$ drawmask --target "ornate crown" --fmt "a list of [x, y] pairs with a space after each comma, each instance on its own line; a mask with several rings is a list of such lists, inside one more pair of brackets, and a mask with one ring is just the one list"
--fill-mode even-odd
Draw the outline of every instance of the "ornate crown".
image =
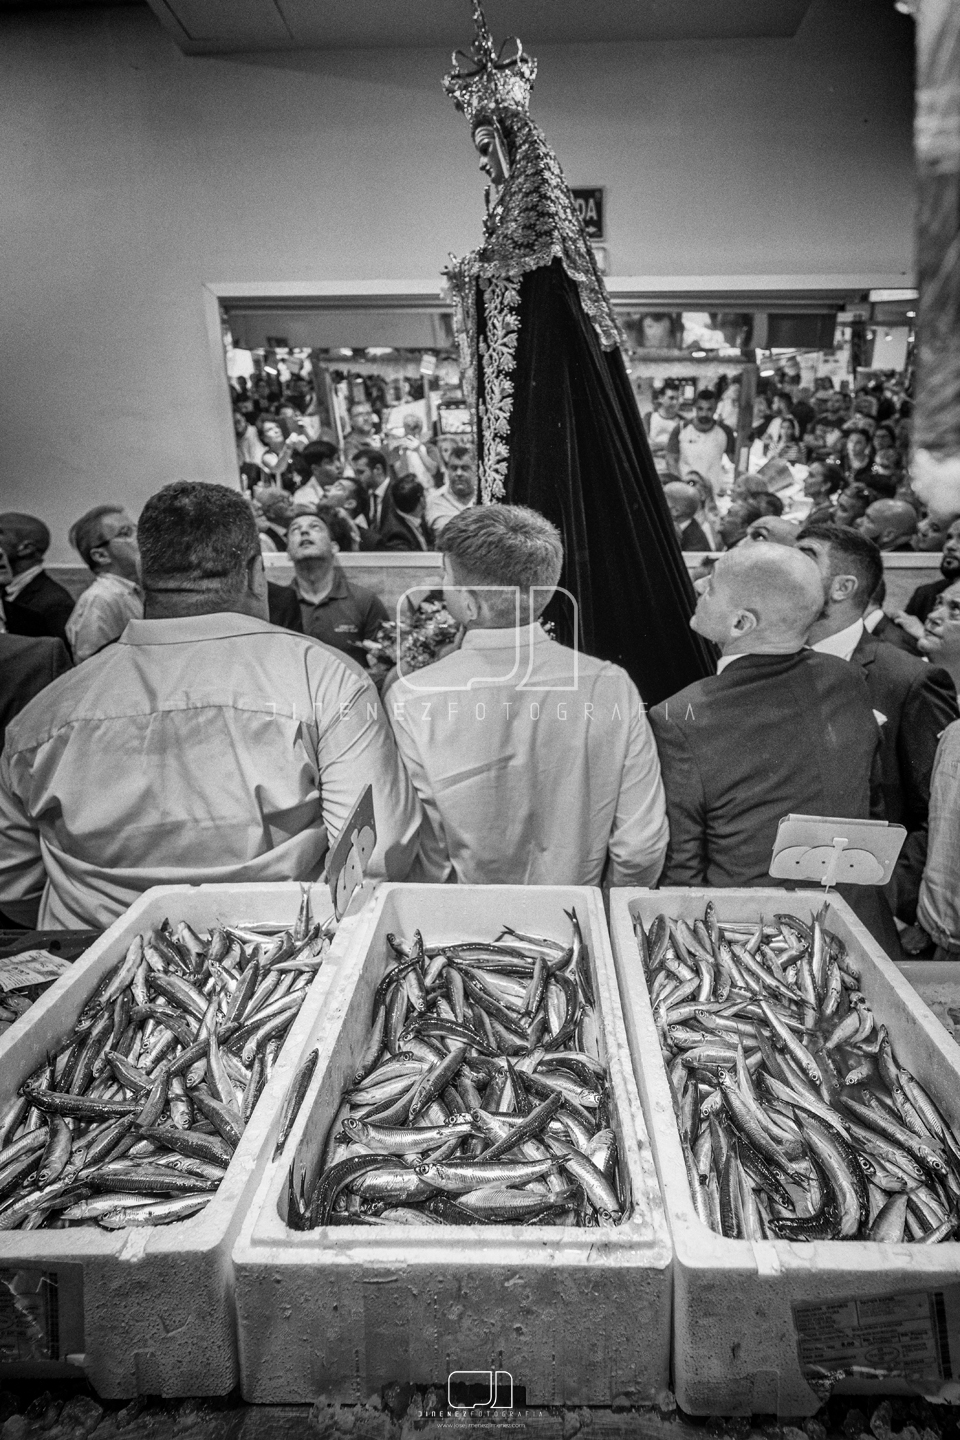
[[[455, 69], [443, 79], [444, 89], [472, 125], [478, 116], [495, 113], [503, 109], [527, 111], [537, 70], [537, 61], [524, 53], [519, 39], [514, 37], [504, 42], [498, 54], [479, 0], [473, 0], [475, 35], [470, 51], [456, 50], [451, 58]], [[507, 55], [508, 47], [515, 47], [515, 53]]]

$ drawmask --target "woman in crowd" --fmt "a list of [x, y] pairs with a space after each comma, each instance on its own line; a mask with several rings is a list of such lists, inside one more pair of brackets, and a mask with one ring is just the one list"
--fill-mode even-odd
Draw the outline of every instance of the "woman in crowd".
[[843, 487], [843, 476], [838, 466], [824, 460], [817, 460], [811, 463], [808, 474], [804, 482], [803, 493], [811, 502], [811, 507], [805, 519], [805, 524], [815, 524], [830, 523], [834, 522], [834, 498]]

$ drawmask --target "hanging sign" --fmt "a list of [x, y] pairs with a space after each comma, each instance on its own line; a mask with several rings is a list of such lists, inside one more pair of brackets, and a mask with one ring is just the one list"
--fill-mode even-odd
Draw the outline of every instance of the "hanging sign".
[[587, 238], [592, 241], [605, 239], [604, 220], [604, 188], [600, 187], [572, 188], [572, 196], [586, 232]]

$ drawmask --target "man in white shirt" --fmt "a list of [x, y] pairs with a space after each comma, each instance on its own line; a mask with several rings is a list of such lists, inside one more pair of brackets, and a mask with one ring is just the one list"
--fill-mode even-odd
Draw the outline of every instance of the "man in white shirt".
[[430, 666], [399, 679], [384, 697], [401, 753], [425, 810], [418, 862], [412, 878], [465, 883], [599, 884], [609, 857], [612, 884], [651, 885], [658, 879], [667, 844], [664, 796], [656, 750], [638, 691], [622, 669], [555, 643], [536, 621], [556, 588], [564, 555], [559, 533], [545, 518], [527, 508], [498, 505], [470, 508], [449, 520], [443, 530], [445, 602], [465, 630], [461, 648]]
[[149, 499], [139, 519], [146, 618], [129, 622], [118, 643], [56, 680], [18, 714], [7, 730], [0, 765], [0, 910], [26, 924], [40, 901], [40, 928], [105, 928], [152, 885], [320, 880], [328, 851], [367, 784], [373, 785], [378, 837], [367, 869], [370, 877], [404, 879], [415, 854], [420, 811], [371, 681], [351, 659], [316, 640], [269, 624], [267, 587], [255, 524], [248, 504], [237, 492], [216, 484], [177, 482]]
[[675, 442], [682, 422], [679, 414], [680, 394], [680, 382], [668, 377], [664, 381], [656, 398], [655, 409], [644, 419], [656, 468], [662, 479], [676, 477], [679, 473], [676, 459]]
[[825, 607], [808, 634], [808, 642], [815, 651], [833, 655], [861, 668], [880, 729], [881, 780], [886, 820], [905, 825], [908, 833], [888, 894], [894, 912], [903, 922], [913, 924], [926, 849], [930, 781], [940, 733], [958, 717], [955, 688], [947, 671], [872, 636], [862, 619], [883, 575], [882, 560], [878, 546], [854, 529], [830, 525], [811, 526], [800, 532], [795, 547], [817, 563], [826, 592]]
[[477, 469], [473, 453], [467, 446], [457, 445], [450, 450], [447, 466], [447, 482], [439, 489], [427, 491], [425, 518], [435, 538], [450, 518], [476, 503], [477, 483]]
[[685, 478], [692, 472], [698, 473], [710, 481], [715, 493], [719, 494], [727, 488], [723, 464], [724, 457], [733, 458], [735, 443], [732, 433], [723, 425], [715, 420], [716, 398], [711, 390], [702, 390], [696, 395], [694, 418], [682, 427], [669, 443], [677, 458], [680, 478]]
[[129, 620], [143, 618], [143, 600], [139, 586], [140, 564], [136, 522], [120, 507], [107, 504], [91, 509], [71, 527], [68, 539], [96, 578], [79, 597], [67, 623], [66, 634], [76, 664], [83, 662], [120, 636]]

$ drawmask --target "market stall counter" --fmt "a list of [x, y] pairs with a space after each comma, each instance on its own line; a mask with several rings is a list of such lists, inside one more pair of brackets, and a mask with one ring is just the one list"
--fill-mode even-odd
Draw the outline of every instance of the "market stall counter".
[[[210, 1031], [220, 1025], [217, 990], [228, 1009], [237, 996], [239, 967], [258, 946], [253, 932], [246, 955], [222, 927], [263, 927], [260, 934], [296, 927], [307, 889], [314, 929], [332, 930], [332, 905], [326, 888], [282, 884], [157, 887], [145, 893], [0, 1039], [0, 1113], [6, 1130], [4, 1181], [29, 1166], [15, 1188], [6, 1182], [0, 1207], [0, 1378], [85, 1375], [103, 1397], [217, 1395], [230, 1391], [239, 1380], [229, 1250], [276, 1138], [279, 1116], [302, 1049], [326, 1003], [352, 919], [293, 976], [270, 975], [270, 964], [286, 957], [262, 950], [264, 985], [303, 991], [274, 1005], [272, 1070], [252, 1082], [247, 1116], [215, 1099], [218, 1077], [224, 1087], [264, 1060], [251, 1023], [251, 1055], [234, 1055], [210, 1044]], [[196, 967], [163, 965], [182, 921], [181, 958], [197, 946]], [[147, 1170], [159, 1175], [161, 1194], [155, 1218], [144, 1209]], [[166, 1063], [179, 1052], [177, 1036], [194, 1052], [191, 1068]], [[44, 1136], [41, 1171], [29, 1170], [35, 1131]], [[202, 1192], [183, 1205], [188, 1217], [163, 1224], [190, 1190]], [[206, 946], [216, 926], [221, 941], [219, 961]], [[248, 1014], [255, 1001], [250, 976], [241, 997]], [[127, 1225], [123, 1205], [142, 1217]], [[72, 1202], [66, 1211], [40, 1202]], [[131, 1053], [125, 1035], [143, 1044]], [[89, 1065], [92, 1072], [81, 1082], [78, 1068]], [[165, 919], [172, 931], [157, 934]]]
[[[669, 1359], [671, 1256], [661, 1200], [624, 1032], [600, 891], [580, 887], [384, 885], [357, 931], [311, 1039], [318, 1061], [283, 1155], [268, 1167], [233, 1251], [244, 1398], [262, 1404], [329, 1398], [353, 1404], [393, 1383], [432, 1386], [442, 1394], [466, 1377], [494, 1389], [463, 1403], [508, 1405], [507, 1391], [533, 1405], [653, 1403], [666, 1389]], [[435, 1112], [425, 1101], [442, 1081], [445, 1108]], [[421, 1090], [411, 1096], [406, 1067]]]
[[[955, 1366], [960, 1340], [960, 1248], [955, 1239], [955, 1137], [960, 1131], [960, 1050], [909, 984], [878, 947], [842, 900], [819, 892], [771, 890], [623, 889], [611, 893], [611, 929], [626, 1026], [675, 1250], [673, 1380], [679, 1406], [690, 1414], [813, 1414], [828, 1393], [899, 1393], [956, 1398]], [[795, 1163], [786, 1152], [792, 1138], [802, 1137], [803, 1170], [794, 1174], [809, 1187], [815, 1172], [821, 1201], [818, 1218], [805, 1221], [771, 1202], [760, 1232], [740, 1218], [751, 1238], [729, 1238], [746, 1187], [719, 1197], [727, 1206], [722, 1235], [694, 1199], [698, 1162], [685, 1159], [672, 1086], [660, 1043], [697, 1046], [703, 1038], [653, 1008], [635, 926], [657, 939], [666, 932], [657, 917], [666, 916], [682, 949], [688, 940], [694, 957], [711, 924], [734, 942], [735, 964], [744, 964], [740, 983], [754, 991], [743, 1004], [709, 1004], [696, 1015], [698, 980], [692, 986], [691, 1024], [719, 1016], [727, 1031], [698, 1060], [675, 1055], [670, 1065], [697, 1064], [709, 1121], [727, 1127], [704, 1138], [720, 1147], [741, 1133], [726, 1102], [728, 1084], [756, 1097], [782, 1135], [782, 1156], [758, 1132], [777, 1173], [772, 1179], [742, 1142], [737, 1152], [772, 1194]], [[819, 999], [820, 989], [784, 1010], [791, 1019], [772, 1046], [749, 1016], [775, 1016], [776, 1006], [759, 1004], [764, 975], [779, 974], [776, 954], [755, 956], [761, 918], [785, 936], [785, 973], [771, 984], [803, 987], [809, 957], [801, 938], [826, 902], [822, 931], [837, 939], [827, 953], [843, 967], [832, 974], [847, 998]], [[838, 1090], [831, 1109], [797, 1040], [819, 1055], [822, 1079], [831, 1066], [808, 1002], [837, 1018], [850, 1014], [842, 1035], [871, 1035], [863, 1045], [863, 1068]], [[882, 1082], [892, 1055], [933, 1128], [939, 1113], [951, 1133], [940, 1144], [907, 1129], [902, 1116], [918, 1119], [898, 1093], [899, 1111], [885, 1101]], [[909, 1197], [934, 1194], [950, 1199], [917, 1224]], [[844, 1222], [859, 1193], [864, 1197], [863, 1215], [844, 1230], [836, 1201], [842, 1198]], [[862, 1153], [867, 1190], [855, 1175], [856, 1150], [872, 1138], [872, 1148]], [[848, 1196], [838, 1197], [832, 1184], [844, 1170], [853, 1181]], [[791, 1081], [788, 1087], [765, 1084], [771, 1066]], [[773, 1104], [770, 1095], [787, 1093], [793, 1105]], [[874, 1214], [879, 1199], [889, 1202], [883, 1221]], [[758, 1076], [753, 1083], [738, 1071], [738, 1064]], [[680, 1114], [688, 1137], [691, 1113]]]

